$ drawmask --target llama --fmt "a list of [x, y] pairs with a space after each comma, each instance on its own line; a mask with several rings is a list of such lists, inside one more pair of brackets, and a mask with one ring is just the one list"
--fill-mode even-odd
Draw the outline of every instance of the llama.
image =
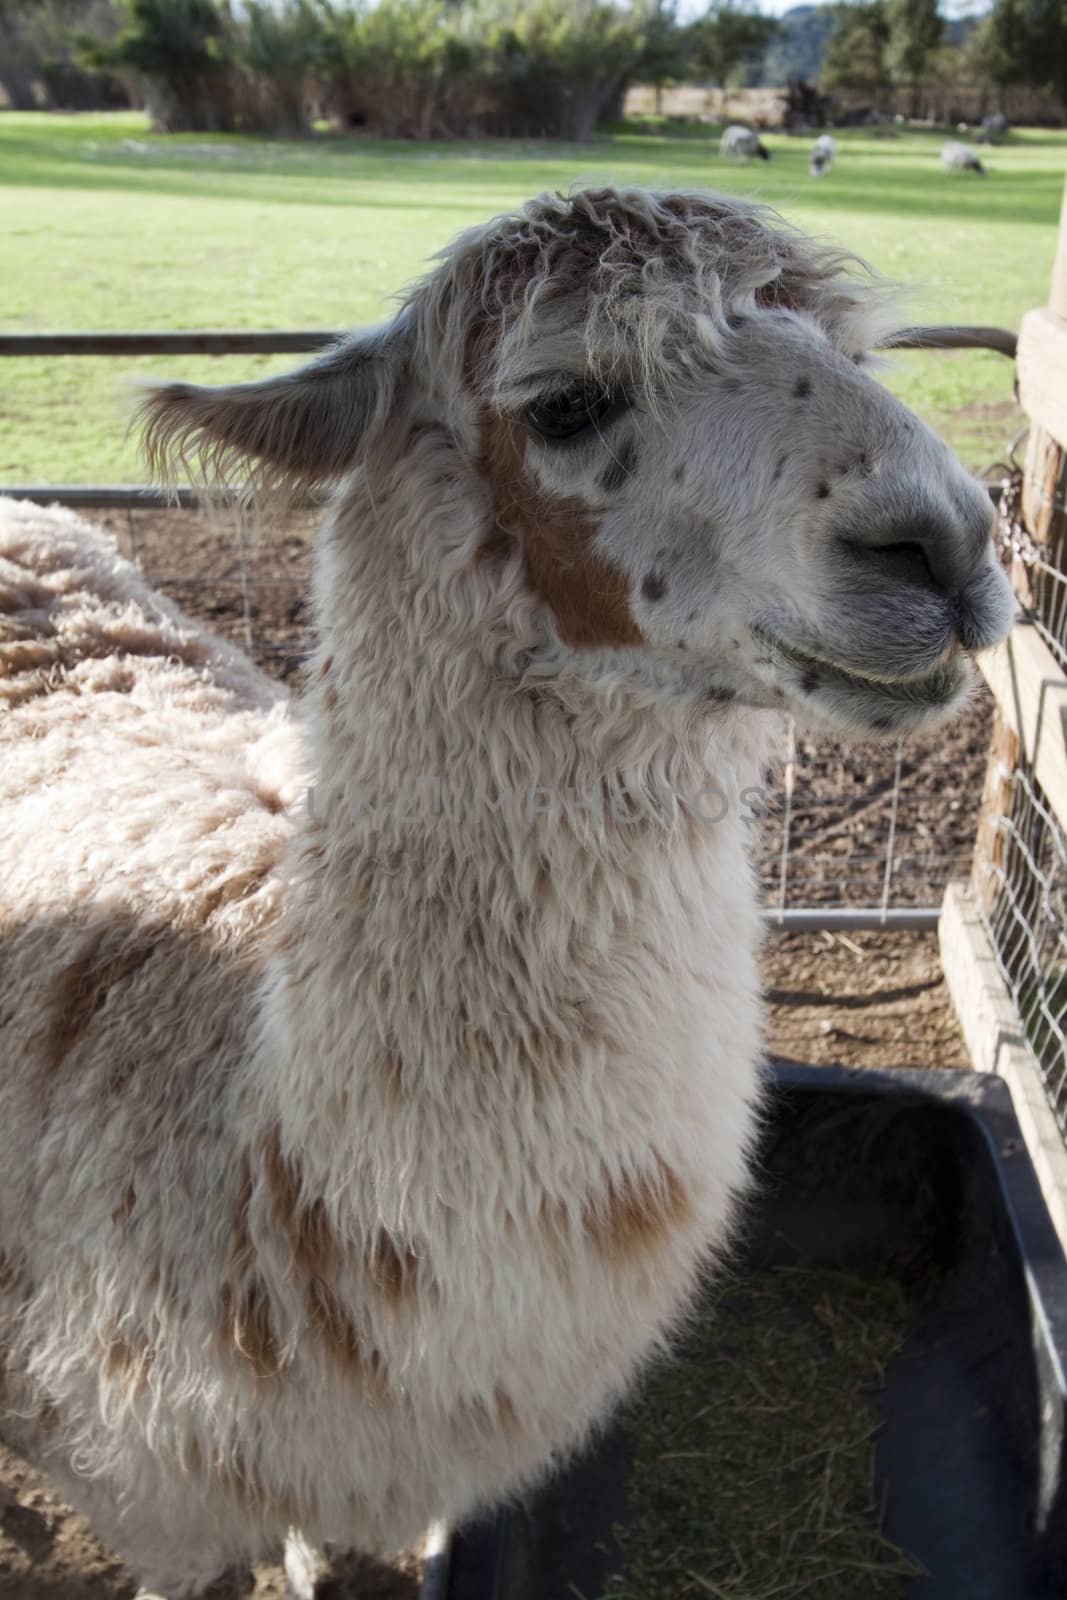
[[822, 177], [830, 172], [837, 147], [836, 142], [832, 135], [825, 134], [818, 137], [812, 148], [809, 164], [809, 172], [812, 177]]
[[953, 140], [945, 143], [941, 151], [941, 161], [947, 172], [971, 171], [986, 177], [986, 170], [976, 150], [971, 146], [962, 142]]
[[216, 389], [166, 383], [145, 399], [149, 456], [163, 472], [198, 459], [216, 481], [249, 475], [277, 503], [297, 488], [335, 480], [312, 583], [318, 645], [298, 716], [280, 689], [158, 597], [102, 537], [68, 513], [7, 505], [0, 514], [0, 1028], [7, 1151], [0, 1180], [0, 1298], [7, 1437], [48, 1469], [153, 1592], [182, 1600], [299, 1527], [307, 1539], [389, 1551], [530, 1484], [581, 1442], [677, 1325], [703, 1267], [724, 1252], [747, 1180], [759, 1097], [758, 902], [747, 856], [752, 788], [781, 713], [868, 737], [935, 725], [966, 695], [972, 654], [1007, 631], [1010, 591], [991, 558], [989, 502], [950, 451], [862, 368], [893, 312], [859, 264], [734, 197], [605, 188], [545, 197], [462, 235], [386, 326], [355, 335], [289, 376]]
[[770, 159], [770, 153], [763, 144], [756, 132], [741, 125], [730, 125], [725, 129], [720, 142], [720, 155], [737, 160], [749, 160], [757, 157], [766, 161]]

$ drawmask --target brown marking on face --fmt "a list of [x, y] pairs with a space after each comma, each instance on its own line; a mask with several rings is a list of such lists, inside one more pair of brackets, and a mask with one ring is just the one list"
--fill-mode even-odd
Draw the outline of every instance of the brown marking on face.
[[285, 1232], [295, 1268], [311, 1278], [329, 1278], [341, 1257], [341, 1245], [332, 1227], [325, 1203], [320, 1197], [309, 1202], [303, 1198], [301, 1175], [295, 1161], [283, 1153], [279, 1126], [275, 1124], [268, 1133], [264, 1148], [264, 1169], [271, 1198], [271, 1215], [273, 1222]]
[[331, 714], [336, 713], [339, 704], [337, 692], [332, 684], [328, 684], [325, 689], [324, 694], [324, 701], [327, 711]]
[[332, 654], [325, 659], [319, 669], [319, 675], [320, 679], [325, 679], [329, 674], [332, 669], [334, 659]]
[[348, 1313], [333, 1288], [321, 1279], [312, 1279], [308, 1289], [308, 1314], [312, 1329], [330, 1356], [350, 1379], [376, 1393], [385, 1392], [385, 1374], [380, 1353], [374, 1349], [366, 1350]]
[[375, 1287], [394, 1308], [405, 1302], [413, 1301], [418, 1297], [419, 1259], [410, 1245], [399, 1245], [384, 1228], [379, 1228], [366, 1253], [365, 1260], [368, 1273]]
[[609, 1181], [602, 1193], [586, 1202], [581, 1214], [585, 1235], [599, 1253], [611, 1261], [618, 1262], [655, 1248], [664, 1237], [685, 1224], [691, 1216], [690, 1201], [681, 1180], [666, 1163], [658, 1159], [653, 1170], [640, 1175], [626, 1174], [621, 1179]]
[[136, 1201], [136, 1192], [132, 1181], [128, 1186], [122, 1198], [112, 1211], [112, 1222], [119, 1227], [126, 1228], [130, 1225]]
[[480, 470], [490, 486], [495, 521], [489, 542], [505, 537], [514, 539], [522, 550], [529, 584], [552, 613], [561, 638], [574, 648], [637, 645], [644, 639], [629, 608], [629, 585], [623, 574], [609, 564], [594, 548], [596, 528], [584, 503], [573, 497], [550, 497], [538, 489], [525, 467], [525, 440], [519, 423], [488, 408], [482, 412]]
[[104, 1007], [113, 988], [138, 972], [152, 956], [156, 948], [155, 938], [145, 935], [135, 943], [109, 951], [105, 941], [95, 943], [53, 980], [45, 1005], [52, 1017], [42, 1040], [44, 1062], [50, 1071], [57, 1070], [71, 1051], [89, 1031], [97, 1015]]
[[39, 1410], [37, 1416], [37, 1423], [43, 1434], [47, 1437], [55, 1433], [59, 1424], [59, 1414], [55, 1405], [51, 1401], [46, 1401]]

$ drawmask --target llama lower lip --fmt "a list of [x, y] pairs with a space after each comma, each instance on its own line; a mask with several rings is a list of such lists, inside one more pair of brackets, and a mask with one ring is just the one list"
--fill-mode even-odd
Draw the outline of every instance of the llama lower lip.
[[927, 673], [903, 678], [874, 678], [857, 673], [828, 659], [812, 656], [775, 638], [773, 647], [783, 660], [800, 672], [800, 682], [794, 686], [806, 700], [828, 691], [846, 692], [851, 696], [859, 695], [882, 705], [917, 711], [941, 709], [954, 700], [967, 677], [969, 669], [965, 657], [956, 653]]

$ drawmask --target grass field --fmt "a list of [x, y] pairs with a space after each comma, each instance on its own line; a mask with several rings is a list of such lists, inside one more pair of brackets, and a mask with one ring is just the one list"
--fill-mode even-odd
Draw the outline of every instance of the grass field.
[[[0, 113], [0, 327], [11, 330], [221, 327], [346, 326], [379, 319], [393, 294], [459, 229], [542, 189], [600, 180], [708, 186], [760, 196], [807, 229], [846, 244], [916, 291], [912, 311], [927, 319], [988, 321], [1014, 327], [1025, 309], [1046, 302], [1067, 154], [1067, 133], [1023, 132], [989, 156], [989, 179], [943, 173], [938, 158], [942, 135], [909, 132], [885, 141], [846, 132], [833, 174], [816, 184], [807, 175], [807, 142], [770, 138], [773, 162], [740, 168], [720, 160], [714, 135], [670, 137], [625, 131], [583, 147], [542, 144], [413, 145], [328, 137], [305, 143], [152, 136], [140, 114], [64, 116]], [[291, 365], [292, 358], [148, 360], [69, 359], [5, 362], [0, 373], [0, 482], [137, 481], [143, 476], [133, 443], [124, 439], [124, 377], [150, 372], [221, 382]], [[976, 466], [1001, 453], [1015, 423], [1009, 366], [1000, 356], [969, 354], [898, 357], [886, 380]]]

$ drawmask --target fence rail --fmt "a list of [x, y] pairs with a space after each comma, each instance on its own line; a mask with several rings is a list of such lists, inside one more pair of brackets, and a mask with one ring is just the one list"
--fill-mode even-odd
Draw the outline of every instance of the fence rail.
[[201, 354], [210, 355], [310, 353], [329, 346], [345, 336], [341, 330], [217, 330], [137, 331], [120, 330], [15, 334], [0, 332], [0, 357], [120, 356]]

